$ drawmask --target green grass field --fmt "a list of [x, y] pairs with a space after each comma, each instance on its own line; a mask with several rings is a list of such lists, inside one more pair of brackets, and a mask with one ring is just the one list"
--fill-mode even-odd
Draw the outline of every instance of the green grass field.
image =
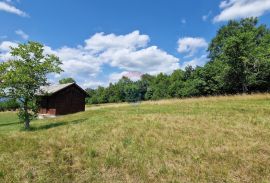
[[15, 114], [11, 112], [0, 113], [0, 182], [135, 182], [266, 182], [270, 182], [270, 94], [265, 94], [249, 96], [215, 97], [179, 100], [168, 100], [153, 102], [145, 102], [139, 105], [120, 104], [95, 107], [89, 107], [86, 112], [51, 119], [32, 121], [32, 131], [28, 132], [22, 130], [23, 125], [19, 124]]

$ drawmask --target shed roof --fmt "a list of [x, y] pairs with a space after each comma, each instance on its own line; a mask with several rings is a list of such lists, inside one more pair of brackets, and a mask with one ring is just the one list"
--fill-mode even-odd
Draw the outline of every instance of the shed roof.
[[69, 83], [65, 84], [61, 84], [55, 85], [44, 86], [40, 87], [40, 91], [36, 94], [40, 96], [48, 95], [52, 95], [72, 85], [74, 85], [84, 92], [87, 96], [88, 95], [86, 91], [84, 90], [79, 86], [75, 83]]

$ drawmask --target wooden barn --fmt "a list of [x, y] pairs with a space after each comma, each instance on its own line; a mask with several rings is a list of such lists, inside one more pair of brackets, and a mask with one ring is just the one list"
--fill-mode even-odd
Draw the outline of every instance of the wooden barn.
[[42, 115], [53, 115], [51, 116], [60, 115], [64, 115], [78, 112], [85, 111], [85, 99], [88, 95], [87, 92], [75, 83], [70, 83], [68, 84], [63, 84], [48, 86], [41, 87], [41, 89], [38, 95], [40, 98], [39, 107], [40, 105], [39, 114]]

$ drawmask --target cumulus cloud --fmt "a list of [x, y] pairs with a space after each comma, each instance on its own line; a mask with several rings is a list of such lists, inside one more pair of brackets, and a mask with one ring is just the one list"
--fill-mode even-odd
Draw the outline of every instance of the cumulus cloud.
[[112, 49], [123, 49], [123, 48], [132, 50], [136, 50], [136, 49], [145, 47], [149, 43], [150, 39], [148, 35], [141, 35], [139, 31], [134, 31], [134, 32], [124, 35], [120, 35], [110, 34], [106, 35], [103, 33], [98, 33], [94, 35], [90, 38], [85, 41], [86, 44], [85, 49], [94, 51], [95, 52], [100, 52]]
[[270, 1], [268, 0], [222, 0], [219, 6], [221, 10], [221, 13], [215, 17], [213, 21], [216, 22], [226, 21], [232, 19], [244, 18], [251, 17], [257, 17], [262, 15], [269, 11], [270, 11]]
[[10, 49], [11, 51], [10, 47], [17, 47], [17, 43], [8, 41], [4, 41], [0, 43], [0, 62], [6, 61], [7, 60], [12, 59], [12, 57], [10, 53]]
[[10, 47], [16, 47], [18, 44], [14, 42], [8, 41], [3, 41], [2, 43], [1, 41], [0, 47], [0, 51], [2, 51], [7, 52], [11, 50]]
[[15, 34], [21, 37], [22, 39], [27, 40], [29, 38], [29, 34], [28, 36], [24, 31], [20, 30], [16, 30], [15, 33]]
[[27, 13], [26, 13], [23, 11], [19, 9], [14, 6], [11, 5], [6, 2], [0, 2], [0, 11], [4, 11], [10, 13], [15, 14], [22, 17], [28, 17]]
[[149, 36], [140, 34], [138, 30], [125, 35], [121, 35], [98, 33], [94, 35], [85, 41], [85, 45], [74, 48], [65, 47], [57, 50], [55, 54], [58, 55], [63, 62], [63, 70], [65, 70], [65, 74], [80, 80], [90, 77], [96, 77], [102, 72], [102, 67], [106, 64], [113, 68], [117, 68], [126, 72], [140, 72], [152, 74], [156, 74], [162, 72], [169, 73], [179, 68], [179, 59], [169, 54], [155, 46], [147, 46], [150, 41]]
[[78, 83], [84, 87], [89, 87], [93, 85], [98, 83], [97, 81], [89, 82], [95, 79], [100, 72], [101, 71], [101, 67], [103, 63], [99, 58], [90, 52], [85, 50], [82, 46], [77, 47], [73, 48], [67, 47], [63, 47], [55, 50], [48, 46], [44, 46], [46, 47], [44, 49], [46, 54], [54, 54], [58, 56], [62, 62], [63, 63], [61, 67], [65, 71], [60, 74], [54, 74], [49, 76], [50, 82], [54, 83], [61, 79], [61, 78], [70, 77], [74, 78]]
[[[113, 73], [103, 73], [107, 76], [103, 79], [107, 81], [100, 81], [98, 76], [102, 73], [104, 65], [107, 65], [120, 71], [120, 75], [126, 74], [129, 72], [134, 72], [156, 74], [161, 72], [170, 73], [174, 70], [180, 68], [179, 59], [158, 48], [157, 46], [149, 46], [150, 39], [148, 35], [142, 35], [138, 30], [125, 35], [121, 35], [98, 33], [86, 40], [84, 45], [80, 45], [76, 47], [64, 47], [57, 49], [53, 49], [49, 46], [45, 46], [45, 52], [51, 54], [57, 55], [63, 61], [62, 69], [65, 71], [59, 75], [50, 75], [50, 81], [57, 81], [61, 78], [66, 77], [72, 77], [81, 85], [85, 87], [91, 86], [92, 87], [97, 84], [105, 85], [116, 77], [116, 75], [109, 75]], [[0, 49], [0, 59], [5, 60], [8, 56], [8, 50], [2, 53]], [[6, 48], [8, 44], [13, 42], [2, 42], [0, 47]]]
[[178, 49], [177, 49], [179, 53], [187, 53], [189, 58], [190, 57], [192, 56], [200, 49], [205, 48], [209, 45], [208, 44], [204, 38], [195, 37], [183, 37], [185, 38], [180, 38], [178, 41]]
[[90, 79], [87, 80], [83, 83], [81, 85], [82, 88], [97, 88], [99, 86], [108, 86], [108, 84], [109, 83], [100, 81], [92, 80], [88, 80]]
[[185, 62], [181, 65], [181, 69], [185, 69], [187, 66], [192, 66], [194, 68], [197, 66], [202, 66], [207, 63], [208, 59], [207, 60], [207, 56], [206, 54], [199, 57], [196, 57], [191, 60]]
[[174, 57], [175, 56], [170, 55], [164, 51], [160, 50], [159, 48], [155, 46], [151, 46], [143, 49], [137, 50], [124, 49], [114, 50], [109, 50], [101, 54], [100, 57], [102, 60], [106, 60], [112, 67], [116, 67], [124, 70], [131, 71], [146, 72], [144, 73], [154, 74], [161, 73], [159, 72], [169, 73], [178, 68], [179, 68], [179, 59]]
[[144, 73], [138, 72], [131, 71], [133, 72], [125, 71], [124, 71], [119, 73], [115, 72], [110, 74], [109, 77], [109, 81], [110, 83], [114, 83], [121, 79], [123, 77], [127, 77], [133, 81], [136, 81], [140, 79], [143, 74]]
[[63, 47], [63, 48], [56, 50], [56, 55], [60, 57], [60, 58], [63, 62], [63, 70], [64, 70], [72, 76], [76, 77], [76, 75], [80, 75], [88, 77], [90, 76], [94, 76], [98, 73], [99, 73], [102, 62], [98, 57], [96, 57], [90, 53], [89, 53], [83, 49], [75, 48]]

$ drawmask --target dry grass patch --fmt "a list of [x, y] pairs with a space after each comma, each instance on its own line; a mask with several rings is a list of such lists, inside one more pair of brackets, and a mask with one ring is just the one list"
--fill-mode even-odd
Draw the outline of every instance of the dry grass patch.
[[127, 104], [94, 108], [85, 112], [49, 120], [36, 121], [32, 123], [33, 131], [29, 132], [20, 131], [20, 125], [9, 113], [10, 119], [4, 114], [0, 114], [0, 182], [270, 182], [270, 128], [269, 124], [270, 118], [270, 94], [248, 96], [214, 97], [193, 99], [146, 102], [136, 106]]

